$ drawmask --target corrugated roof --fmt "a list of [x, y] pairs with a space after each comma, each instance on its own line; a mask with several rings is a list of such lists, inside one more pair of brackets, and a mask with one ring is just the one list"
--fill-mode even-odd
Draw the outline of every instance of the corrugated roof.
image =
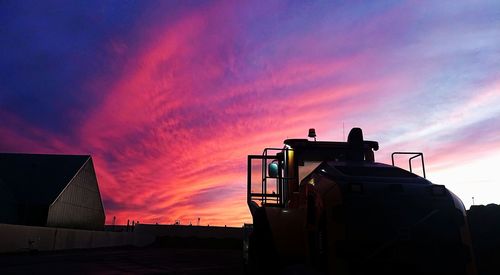
[[5, 189], [13, 196], [18, 203], [37, 204], [50, 205], [91, 156], [85, 155], [62, 155], [32, 154], [0, 153], [0, 181]]

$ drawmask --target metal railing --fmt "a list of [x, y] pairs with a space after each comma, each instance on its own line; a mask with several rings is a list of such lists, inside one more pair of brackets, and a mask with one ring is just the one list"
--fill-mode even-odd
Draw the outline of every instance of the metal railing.
[[[265, 148], [262, 155], [248, 155], [247, 176], [247, 200], [249, 204], [252, 201], [260, 202], [260, 205], [276, 205], [281, 206], [284, 204], [285, 196], [285, 186], [291, 178], [285, 176], [286, 172], [286, 165], [288, 152], [293, 150], [289, 148]], [[252, 160], [261, 160], [261, 192], [256, 192], [252, 190]], [[269, 160], [273, 161], [277, 160], [278, 169], [278, 173], [277, 177], [271, 177], [268, 173], [268, 168]], [[275, 192], [271, 193], [268, 193], [269, 181], [271, 179], [276, 180]]]
[[409, 168], [410, 172], [412, 172], [413, 174], [412, 161], [412, 160], [419, 157], [421, 158], [421, 162], [423, 174], [423, 177], [426, 178], [425, 166], [424, 161], [423, 153], [419, 152], [395, 152], [391, 154], [392, 164], [394, 167], [395, 165], [395, 160], [394, 156], [397, 155], [412, 155], [408, 160]]

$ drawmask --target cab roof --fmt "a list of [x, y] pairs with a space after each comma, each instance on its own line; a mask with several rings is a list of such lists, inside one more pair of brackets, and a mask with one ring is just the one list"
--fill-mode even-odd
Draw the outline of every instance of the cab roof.
[[[309, 148], [313, 149], [318, 148], [347, 150], [352, 147], [349, 142], [324, 141], [311, 141], [307, 139], [285, 139], [284, 144], [289, 146], [295, 150], [303, 148]], [[369, 148], [375, 151], [379, 150], [379, 145], [377, 141], [363, 141], [364, 148]]]

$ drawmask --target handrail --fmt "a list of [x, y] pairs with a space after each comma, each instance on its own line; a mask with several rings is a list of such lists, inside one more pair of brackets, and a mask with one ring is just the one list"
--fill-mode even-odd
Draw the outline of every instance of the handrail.
[[[247, 174], [247, 202], [250, 206], [252, 200], [260, 201], [265, 205], [268, 201], [278, 205], [284, 205], [286, 198], [284, 187], [287, 183], [287, 181], [294, 179], [283, 174], [282, 168], [283, 164], [283, 156], [286, 160], [289, 151], [293, 151], [293, 149], [286, 146], [283, 148], [265, 148], [262, 153], [262, 155], [248, 155]], [[260, 165], [261, 167], [261, 193], [256, 193], [252, 192], [252, 183], [258, 183], [258, 179], [252, 179], [252, 165], [258, 165], [258, 163], [252, 163], [252, 160], [261, 161]], [[269, 177], [267, 172], [268, 168], [268, 160], [274, 160], [278, 160], [278, 173], [277, 177]], [[268, 179], [275, 179], [277, 183], [269, 182], [269, 184], [276, 184], [276, 194], [267, 194]]]
[[[247, 158], [247, 202], [249, 205], [252, 199], [251, 190], [252, 179], [251, 172], [252, 159], [260, 159], [262, 162], [265, 167], [265, 165], [264, 160], [273, 159], [277, 158], [275, 156], [261, 155], [248, 155]], [[265, 197], [261, 195], [261, 201], [265, 201]], [[264, 186], [264, 181], [263, 184]]]
[[391, 155], [392, 165], [395, 166], [395, 161], [394, 156], [397, 155], [413, 155], [408, 159], [410, 172], [412, 172], [412, 160], [418, 157], [421, 157], [421, 160], [423, 175], [425, 179], [426, 177], [425, 167], [423, 153], [421, 152], [393, 152]]

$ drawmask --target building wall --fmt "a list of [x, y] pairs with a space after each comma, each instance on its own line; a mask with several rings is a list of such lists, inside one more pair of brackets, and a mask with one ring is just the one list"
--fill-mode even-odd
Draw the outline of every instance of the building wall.
[[104, 226], [105, 218], [104, 210], [93, 165], [91, 157], [75, 176], [49, 208], [47, 222], [47, 226], [54, 227], [60, 227], [86, 229], [95, 230], [103, 230]]
[[17, 202], [14, 196], [4, 184], [0, 179], [0, 223], [10, 223], [14, 224], [19, 222], [19, 218], [18, 211], [19, 211]]

